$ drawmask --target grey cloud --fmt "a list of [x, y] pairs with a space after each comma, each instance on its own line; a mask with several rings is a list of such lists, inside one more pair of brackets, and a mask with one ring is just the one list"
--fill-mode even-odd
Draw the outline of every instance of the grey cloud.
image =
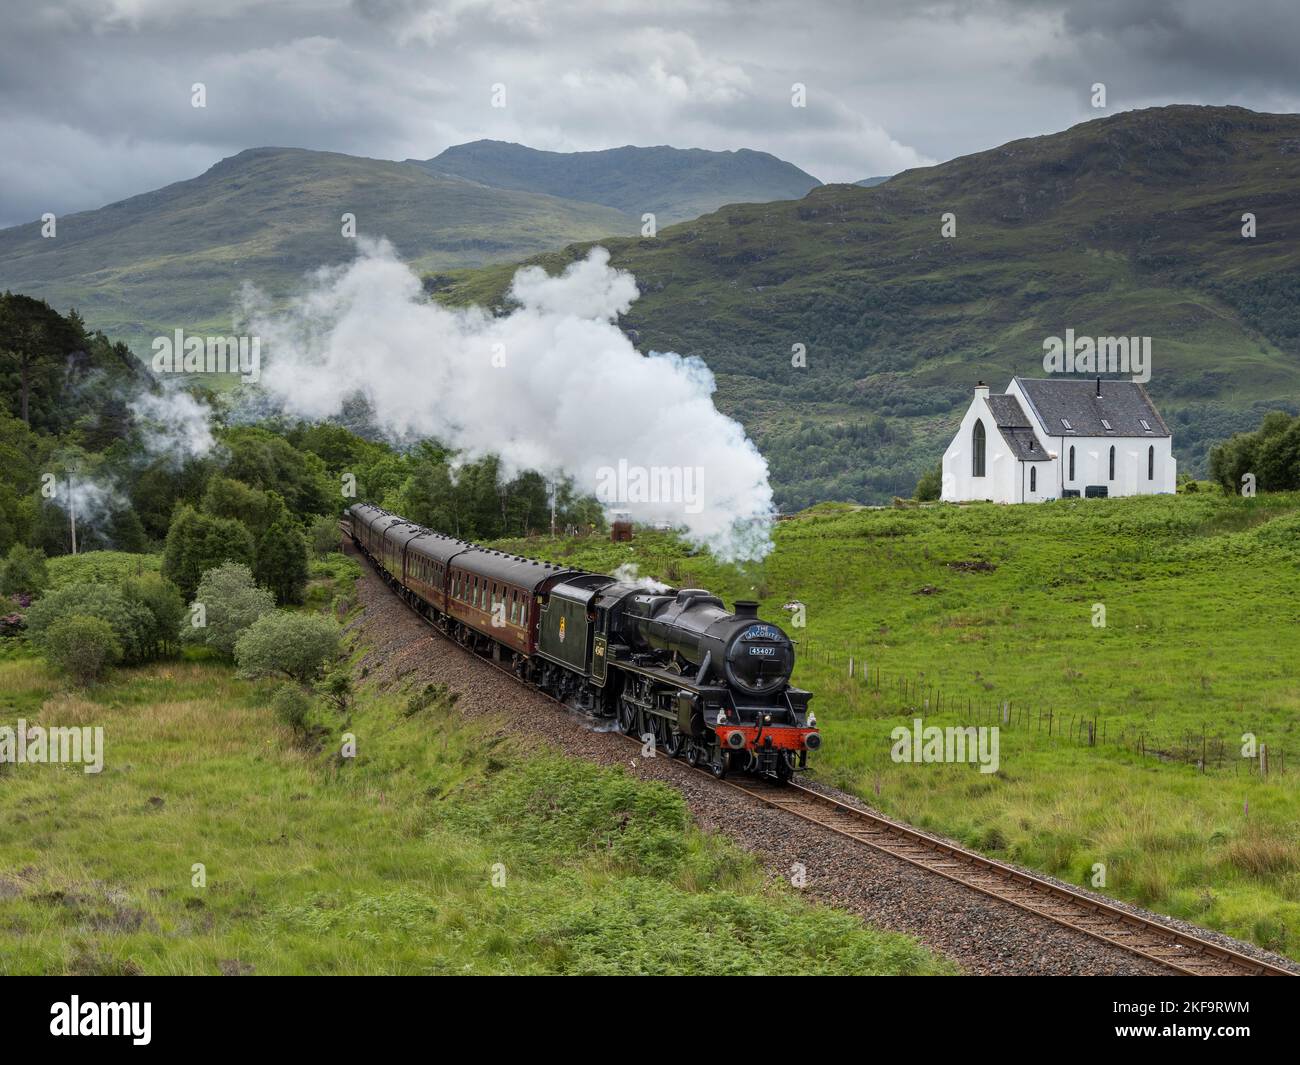
[[[299, 0], [275, 4], [197, 0], [0, 0], [0, 226], [95, 206], [187, 177], [248, 146], [285, 145], [389, 158], [429, 157], [451, 143], [491, 136], [554, 150], [594, 149], [629, 143], [767, 150], [826, 180], [850, 180], [980, 150], [1017, 137], [1046, 133], [1098, 115], [1086, 105], [1092, 81], [1106, 81], [1112, 110], [1166, 102], [1235, 103], [1271, 110], [1292, 109], [1300, 99], [1300, 75], [1288, 50], [1300, 34], [1300, 11], [1276, 0], [1233, 6], [1206, 0], [1064, 3], [1045, 0], [940, 0], [922, 5], [896, 0], [865, 4], [841, 0], [625, 0], [599, 5], [581, 0]], [[190, 85], [200, 80], [208, 87], [208, 108], [190, 108]], [[492, 109], [488, 95], [494, 82], [506, 83], [509, 107]], [[790, 107], [790, 84], [808, 86], [808, 108]]]

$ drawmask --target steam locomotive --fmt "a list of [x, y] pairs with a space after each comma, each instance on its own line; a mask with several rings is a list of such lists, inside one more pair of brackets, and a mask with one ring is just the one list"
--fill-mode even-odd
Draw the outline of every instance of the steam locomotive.
[[654, 737], [656, 750], [709, 769], [720, 779], [731, 769], [786, 781], [821, 744], [808, 692], [789, 685], [795, 659], [793, 644], [779, 627], [758, 619], [756, 602], [738, 601], [729, 613], [721, 599], [701, 589], [648, 588], [611, 577], [496, 551], [435, 532], [367, 503], [351, 505], [341, 522], [346, 533], [408, 605], [464, 646], [511, 669], [516, 676], [576, 710], [592, 716], [614, 718], [625, 734]]

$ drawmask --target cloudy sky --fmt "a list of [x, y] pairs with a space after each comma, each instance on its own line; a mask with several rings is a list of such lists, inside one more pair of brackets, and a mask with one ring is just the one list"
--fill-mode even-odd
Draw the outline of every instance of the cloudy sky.
[[[1232, 103], [1268, 111], [1300, 111], [1300, 68], [1293, 51], [1300, 34], [1300, 6], [1292, 0], [1104, 0], [1066, 4], [1048, 0], [316, 0], [0, 0], [0, 226], [93, 207], [198, 174], [221, 158], [255, 145], [297, 146], [386, 158], [431, 157], [449, 145], [488, 136], [558, 151], [636, 144], [769, 151], [828, 181], [852, 180], [946, 159], [1128, 108], [1175, 102]], [[1094, 81], [1107, 85], [1107, 111], [1089, 106]], [[806, 85], [807, 107], [791, 107], [791, 85]], [[206, 86], [207, 107], [191, 107], [191, 85]], [[505, 107], [492, 107], [493, 86], [505, 85]]]

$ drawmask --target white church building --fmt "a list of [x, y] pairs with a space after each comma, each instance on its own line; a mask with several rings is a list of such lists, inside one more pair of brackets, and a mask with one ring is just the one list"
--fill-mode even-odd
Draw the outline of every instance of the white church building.
[[982, 500], [1006, 503], [1032, 502], [1079, 496], [1124, 496], [1175, 492], [1177, 466], [1171, 450], [1171, 434], [1140, 382], [1094, 379], [1032, 379], [1015, 377], [1003, 394], [991, 395], [989, 387], [980, 381], [958, 431], [942, 459], [942, 500], [955, 502]]

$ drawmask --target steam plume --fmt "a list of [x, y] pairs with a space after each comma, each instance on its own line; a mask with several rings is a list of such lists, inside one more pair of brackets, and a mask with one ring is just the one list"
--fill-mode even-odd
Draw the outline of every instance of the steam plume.
[[[307, 289], [284, 311], [271, 311], [255, 294], [244, 299], [250, 329], [263, 338], [266, 357], [260, 384], [289, 415], [317, 421], [332, 416], [360, 392], [378, 424], [395, 439], [432, 435], [472, 457], [499, 454], [508, 476], [526, 468], [571, 476], [578, 488], [645, 522], [670, 522], [724, 561], [761, 558], [771, 550], [770, 523], [773, 507], [766, 462], [738, 424], [713, 406], [714, 377], [701, 359], [667, 354], [641, 355], [615, 323], [639, 295], [632, 275], [609, 267], [607, 250], [598, 248], [554, 278], [534, 266], [516, 273], [510, 293], [518, 307], [496, 318], [480, 308], [450, 309], [426, 301], [419, 279], [384, 242], [364, 244], [358, 259], [343, 267], [318, 270]], [[649, 489], [638, 472], [677, 471], [673, 491]]]

